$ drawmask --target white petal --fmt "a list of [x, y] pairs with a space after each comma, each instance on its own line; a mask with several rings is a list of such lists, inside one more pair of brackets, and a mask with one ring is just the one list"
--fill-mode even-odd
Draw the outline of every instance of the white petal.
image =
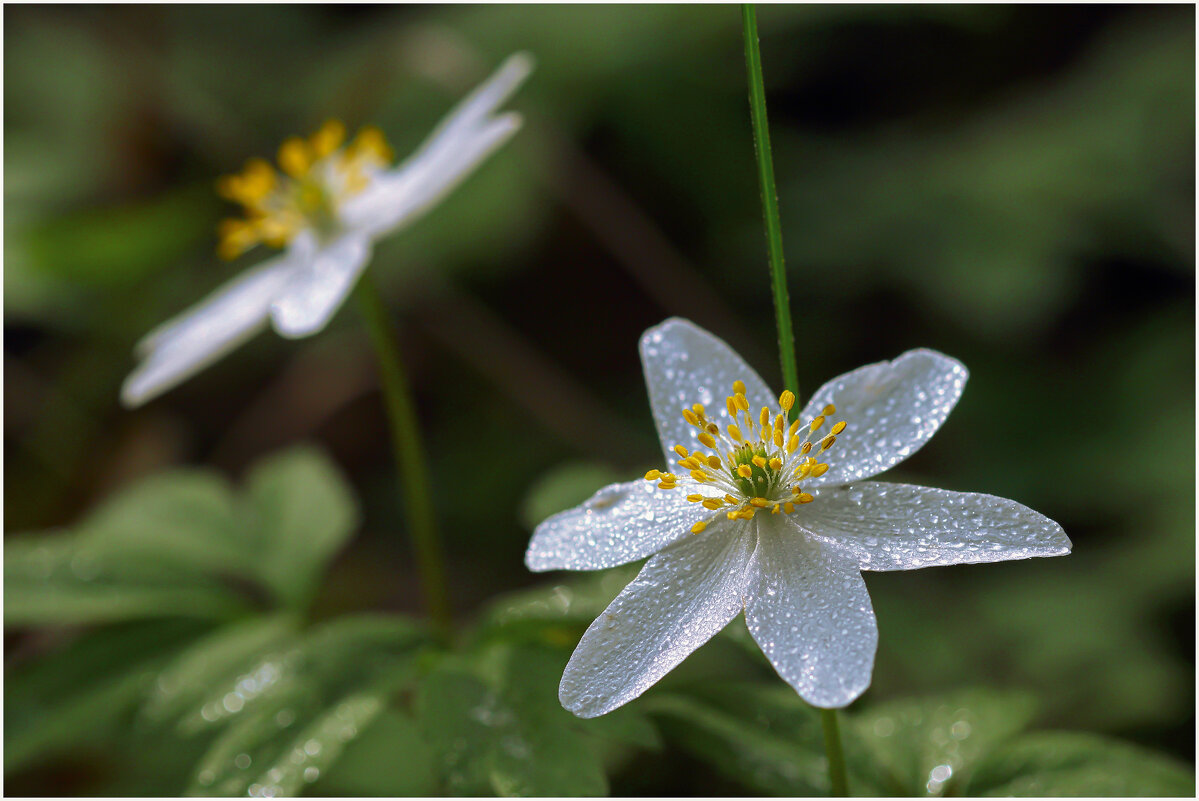
[[586, 631], [563, 673], [559, 695], [563, 706], [583, 718], [600, 716], [636, 698], [732, 620], [743, 608], [748, 564], [753, 548], [753, 534], [743, 522], [731, 523], [726, 520], [714, 524], [705, 532], [668, 547], [648, 561], [642, 570]]
[[707, 409], [710, 417], [717, 419], [724, 417], [725, 398], [732, 393], [732, 384], [736, 379], [744, 382], [751, 413], [755, 414], [764, 406], [774, 407], [778, 402], [759, 375], [726, 343], [688, 320], [675, 317], [647, 330], [640, 341], [640, 351], [653, 414], [667, 464], [673, 464], [678, 459], [671, 448], [678, 443], [692, 450], [698, 447], [698, 430], [682, 419], [681, 410], [699, 402]]
[[136, 407], [182, 382], [258, 333], [265, 325], [270, 304], [294, 271], [294, 261], [286, 254], [249, 270], [215, 291], [197, 305], [155, 329], [138, 343], [135, 351], [144, 360], [124, 382], [121, 396], [124, 406]]
[[780, 675], [810, 704], [824, 708], [846, 707], [870, 685], [878, 637], [877, 624], [867, 590], [858, 568], [849, 555], [807, 538], [787, 517], [763, 517], [759, 526], [758, 548], [754, 556], [749, 598], [746, 605], [746, 622], [750, 632]]
[[[366, 264], [371, 252], [369, 240], [357, 233], [340, 236], [329, 244], [314, 248], [309, 259], [296, 271], [269, 308], [275, 330], [284, 337], [297, 338], [311, 335], [323, 329], [349, 293]], [[301, 237], [292, 247], [307, 247]]]
[[799, 525], [853, 553], [861, 570], [904, 570], [939, 565], [991, 562], [1067, 554], [1072, 544], [1058, 523], [1015, 501], [979, 493], [964, 493], [911, 485], [876, 482], [864, 482], [823, 490], [816, 502], [805, 506], [795, 519]]
[[836, 413], [828, 420], [824, 432], [836, 421], [844, 420], [849, 424], [824, 459], [831, 467], [822, 477], [807, 480], [805, 487], [848, 483], [883, 472], [917, 451], [938, 429], [960, 398], [968, 375], [966, 368], [957, 360], [932, 350], [919, 349], [909, 351], [892, 361], [867, 365], [827, 382], [810, 400], [801, 417], [805, 423], [818, 415], [828, 403], [836, 404]]
[[556, 569], [593, 570], [616, 566], [646, 557], [676, 541], [690, 536], [690, 528], [697, 522], [714, 514], [700, 505], [686, 502], [686, 494], [691, 491], [682, 486], [669, 490], [660, 489], [654, 482], [639, 480], [631, 482], [613, 484], [600, 490], [582, 505], [546, 519], [534, 531], [525, 559], [528, 569], [537, 572]]
[[347, 226], [377, 237], [410, 222], [442, 198], [519, 129], [522, 117], [514, 112], [493, 116], [496, 110], [528, 76], [534, 66], [529, 54], [519, 53], [510, 57], [491, 77], [458, 105], [433, 132], [416, 152], [394, 170], [378, 173], [369, 188], [346, 203], [340, 213]]

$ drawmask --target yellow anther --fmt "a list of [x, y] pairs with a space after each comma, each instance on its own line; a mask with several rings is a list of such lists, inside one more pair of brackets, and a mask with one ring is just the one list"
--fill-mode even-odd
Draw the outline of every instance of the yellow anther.
[[759, 421], [760, 425], [764, 428], [769, 425], [770, 417], [770, 410], [766, 407], [762, 407], [759, 417]]
[[698, 469], [694, 469], [690, 474], [693, 479], [701, 483], [706, 483], [712, 480], [710, 475], [702, 470]]
[[825, 420], [825, 416], [818, 416], [811, 421], [809, 425], [809, 431], [814, 433], [817, 430], [824, 424]]
[[814, 467], [811, 471], [811, 477], [817, 477], [821, 476], [826, 473], [830, 466], [826, 463], [821, 463]]
[[691, 408], [692, 412], [697, 416], [695, 417], [702, 419], [705, 415], [705, 409], [703, 405], [698, 403], [694, 403]]
[[783, 510], [786, 514], [790, 514], [794, 512], [795, 505], [789, 501], [783, 504]]
[[724, 497], [725, 502], [730, 505], [736, 505], [739, 501], [731, 495], [726, 494]]
[[700, 425], [697, 416], [689, 409], [684, 408], [682, 411], [682, 415], [686, 422], [694, 426]]
[[344, 140], [346, 132], [344, 124], [335, 119], [330, 119], [324, 123], [318, 131], [311, 136], [309, 143], [312, 152], [316, 159], [324, 158], [340, 147]]
[[707, 463], [710, 468], [715, 469], [719, 469], [724, 465], [718, 456], [713, 455], [708, 457], [707, 458]]
[[644, 476], [645, 480], [649, 481], [653, 481], [658, 479], [663, 475], [660, 471], [656, 469], [651, 469]]
[[313, 162], [313, 155], [305, 141], [297, 137], [291, 137], [283, 142], [278, 151], [277, 158], [279, 164], [283, 171], [294, 178], [300, 179], [306, 176]]
[[797, 503], [804, 504], [809, 503], [814, 500], [814, 496], [808, 493], [799, 493], [796, 499]]
[[698, 440], [704, 445], [710, 448], [714, 448], [716, 444], [715, 438], [710, 434], [705, 432], [698, 435]]
[[709, 423], [705, 430], [713, 436], [717, 436], [719, 433], [719, 427], [714, 423]]
[[844, 420], [835, 424], [831, 430], [831, 435], [838, 435], [846, 428], [847, 424]]
[[831, 403], [824, 407], [822, 414], [825, 416], [833, 415], [836, 411], [836, 406]]
[[689, 451], [684, 446], [680, 445], [676, 445], [673, 449], [679, 456], [685, 458], [689, 456]]
[[784, 439], [782, 431], [776, 429], [773, 433], [773, 441], [776, 447], [782, 448], [784, 444]]
[[772, 515], [773, 514], [778, 514], [780, 511], [780, 504], [776, 503], [777, 504], [774, 504], [771, 510]]
[[756, 456], [752, 458], [752, 463], [756, 466], [760, 468], [765, 469], [767, 462], [764, 456]]
[[703, 501], [701, 505], [710, 510], [716, 510], [720, 508], [724, 505], [720, 499], [709, 498]]
[[791, 436], [787, 443], [787, 453], [794, 453], [797, 448], [799, 448], [799, 441], [797, 436]]
[[687, 501], [693, 503], [698, 503], [704, 501], [704, 496], [697, 494], [693, 494], [686, 496]]
[[804, 442], [801, 448], [800, 447], [800, 452], [804, 454], [808, 454], [812, 448], [812, 442]]
[[743, 411], [747, 411], [749, 407], [748, 401], [743, 391], [739, 391], [734, 397], [734, 400], [737, 407]]
[[821, 442], [821, 452], [827, 450], [835, 443], [836, 439], [835, 435], [830, 434], [824, 438]]
[[756, 508], [752, 506], [747, 506], [741, 510], [740, 515], [741, 519], [748, 520], [752, 520], [756, 511]]
[[771, 469], [776, 471], [780, 470], [783, 464], [782, 460], [777, 457], [774, 457], [769, 460], [769, 465]]
[[809, 476], [812, 471], [812, 466], [805, 462], [799, 469], [796, 474], [796, 477], [801, 481]]
[[726, 517], [730, 520], [737, 520], [740, 516], [740, 510], [734, 510], [726, 513]]
[[707, 526], [707, 522], [703, 521], [699, 521], [692, 526], [691, 531], [692, 534], [698, 534], [702, 532]]
[[733, 386], [734, 394], [740, 394], [744, 395], [746, 392], [746, 386], [741, 380], [737, 380], [733, 382]]
[[658, 483], [658, 488], [668, 490], [671, 489], [676, 488], [677, 484], [674, 482], [669, 482], [664, 480]]
[[731, 424], [727, 426], [728, 435], [736, 442], [740, 443], [744, 442], [743, 436], [739, 427]]
[[741, 477], [748, 478], [752, 477], [752, 468], [748, 465], [741, 465], [737, 467], [737, 472]]
[[381, 130], [373, 126], [365, 126], [359, 130], [354, 140], [347, 148], [347, 156], [356, 159], [368, 156], [380, 162], [387, 163], [391, 161], [394, 154]]
[[775, 430], [782, 431], [785, 429], [785, 420], [784, 415], [780, 414], [775, 417], [774, 426]]
[[760, 508], [764, 508], [770, 505], [770, 501], [765, 498], [761, 497], [755, 497], [750, 500], [750, 504], [756, 507]]
[[679, 466], [689, 470], [697, 469], [703, 466], [703, 463], [693, 457], [689, 457], [678, 461]]
[[726, 410], [730, 418], [736, 419], [737, 413], [737, 408], [735, 398], [729, 395], [726, 399]]
[[801, 423], [798, 419], [792, 423], [788, 429], [788, 436], [795, 436], [801, 424]]
[[794, 404], [795, 400], [795, 394], [789, 390], [784, 390], [779, 397], [779, 405], [785, 412], [789, 412]]

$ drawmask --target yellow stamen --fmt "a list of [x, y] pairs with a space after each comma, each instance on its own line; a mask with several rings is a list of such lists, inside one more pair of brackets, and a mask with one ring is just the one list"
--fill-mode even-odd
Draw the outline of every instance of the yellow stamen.
[[770, 412], [767, 407], [763, 407], [760, 412], [759, 419], [760, 425], [764, 428], [769, 424], [770, 418]]
[[791, 436], [787, 443], [787, 453], [794, 453], [797, 448], [799, 448], [799, 441], [797, 436]]
[[704, 496], [697, 494], [693, 494], [686, 496], [687, 501], [693, 503], [698, 503], [704, 501]]
[[756, 466], [760, 468], [765, 469], [767, 462], [764, 456], [756, 456], [752, 459], [752, 463]]
[[774, 504], [771, 510], [772, 515], [773, 514], [778, 514], [780, 511], [780, 504], [776, 503], [777, 504]]
[[313, 162], [313, 155], [310, 151], [306, 142], [298, 137], [291, 137], [283, 142], [279, 149], [277, 156], [278, 163], [282, 170], [293, 178], [300, 179], [306, 176]]
[[825, 474], [829, 468], [829, 465], [826, 463], [822, 463], [811, 469], [811, 477], [817, 477], [821, 476]]
[[741, 465], [737, 468], [737, 472], [741, 477], [748, 478], [752, 477], [752, 468], [747, 465]]
[[800, 452], [804, 454], [808, 454], [812, 448], [812, 442], [804, 442], [801, 448], [800, 447]]
[[809, 425], [809, 430], [812, 434], [817, 430], [824, 424], [825, 420], [825, 416], [818, 416], [811, 421]]
[[847, 424], [844, 420], [835, 424], [831, 430], [831, 435], [838, 435], [846, 428]]
[[784, 441], [783, 432], [776, 429], [773, 434], [773, 441], [776, 447], [783, 448]]
[[718, 499], [709, 498], [703, 501], [701, 505], [710, 510], [716, 510], [722, 507], [724, 504]]
[[833, 415], [836, 411], [836, 406], [830, 403], [823, 409], [822, 414], [825, 416]]
[[706, 483], [712, 480], [710, 475], [702, 470], [696, 469], [691, 471], [691, 477], [698, 482], [702, 483]]
[[656, 480], [663, 475], [658, 469], [652, 469], [644, 475], [645, 480], [650, 481]]
[[750, 504], [756, 507], [760, 508], [764, 508], [770, 505], [770, 501], [765, 498], [759, 497], [755, 497], [750, 500]]
[[779, 397], [779, 405], [785, 412], [789, 412], [794, 404], [795, 400], [795, 394], [789, 390], [784, 390]]
[[737, 407], [743, 411], [747, 411], [749, 407], [748, 401], [742, 390], [734, 396], [734, 400]]
[[695, 426], [699, 425], [698, 417], [689, 409], [684, 408], [682, 411], [682, 415], [686, 422], [687, 422], [691, 425]]
[[746, 386], [741, 380], [737, 380], [733, 382], [733, 386], [734, 394], [740, 394], [744, 395], [746, 392]]
[[736, 402], [734, 396], [728, 396], [726, 399], [726, 409], [729, 417], [735, 419], [737, 411]]
[[694, 403], [691, 408], [696, 417], [702, 419], [705, 415], [705, 409], [703, 405], [698, 403]]
[[777, 471], [781, 469], [783, 463], [782, 460], [777, 457], [774, 457], [769, 460], [769, 465], [772, 470]]
[[698, 534], [702, 532], [707, 526], [707, 522], [703, 521], [699, 521], [692, 526], [691, 531], [692, 534]]
[[707, 458], [707, 463], [710, 468], [715, 469], [720, 469], [723, 465], [722, 461], [718, 457], [713, 455]]
[[714, 437], [710, 434], [705, 432], [698, 435], [698, 440], [707, 447], [714, 448], [716, 444]]
[[689, 453], [685, 447], [681, 445], [676, 445], [673, 449], [679, 456], [684, 458], [688, 457]]
[[344, 124], [335, 119], [330, 119], [324, 123], [320, 129], [312, 135], [309, 141], [310, 148], [316, 159], [324, 158], [340, 147], [344, 140], [346, 132]]
[[789, 501], [783, 504], [783, 509], [786, 514], [790, 514], [794, 512], [795, 505]]
[[804, 504], [812, 502], [814, 500], [814, 496], [808, 493], [800, 493], [797, 497], [797, 503]]
[[835, 443], [836, 439], [835, 435], [830, 434], [824, 438], [821, 442], [821, 450], [822, 452], [829, 449]]
[[739, 427], [731, 424], [727, 426], [728, 435], [736, 442], [740, 443], [744, 442], [743, 436]]

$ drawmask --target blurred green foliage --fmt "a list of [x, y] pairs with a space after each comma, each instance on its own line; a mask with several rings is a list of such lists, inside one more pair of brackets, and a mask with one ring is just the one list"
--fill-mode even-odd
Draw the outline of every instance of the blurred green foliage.
[[[818, 723], [764, 662], [737, 620], [634, 706], [583, 722], [556, 706], [556, 677], [582, 631], [633, 574], [623, 569], [544, 585], [521, 564], [531, 525], [610, 481], [642, 473], [660, 459], [634, 349], [642, 329], [680, 313], [722, 335], [779, 384], [736, 9], [718, 6], [506, 7], [5, 7], [5, 772], [12, 794], [292, 793], [394, 795], [441, 793], [800, 794], [826, 790]], [[961, 358], [973, 374], [962, 402], [935, 440], [888, 478], [1014, 497], [1062, 523], [1076, 546], [1068, 558], [866, 576], [882, 631], [873, 688], [844, 718], [853, 789], [888, 794], [1194, 794], [1194, 698], [1194, 97], [1194, 9], [1187, 7], [826, 6], [762, 7], [762, 46], [803, 390], [857, 365], [927, 345]], [[121, 411], [116, 395], [138, 337], [262, 256], [215, 260], [216, 178], [330, 117], [382, 126], [400, 155], [416, 145], [459, 95], [517, 48], [534, 52], [539, 68], [511, 105], [526, 115], [525, 129], [429, 217], [379, 247], [372, 268], [391, 302], [416, 389], [463, 636], [448, 653], [425, 634], [365, 338], [350, 311], [309, 341], [263, 336], [143, 410]]]

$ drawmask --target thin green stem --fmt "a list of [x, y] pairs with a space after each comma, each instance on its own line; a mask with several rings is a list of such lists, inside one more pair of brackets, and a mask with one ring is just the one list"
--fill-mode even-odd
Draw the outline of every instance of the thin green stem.
[[[782, 245], [781, 227], [768, 126], [755, 6], [745, 3], [742, 8], [744, 42], [749, 89], [749, 97], [771, 276], [779, 339], [780, 360], [785, 387], [793, 392], [797, 399], [793, 408], [797, 414], [801, 408], [793, 334]], [[840, 797], [848, 796], [847, 772], [840, 737], [836, 710], [821, 709], [821, 717], [832, 795]]]
[[767, 242], [767, 246], [778, 331], [780, 359], [785, 388], [796, 394], [795, 414], [801, 409], [798, 378], [783, 252], [780, 219], [769, 135], [755, 5], [745, 3], [742, 7], [744, 41], [749, 88], [749, 98]]
[[416, 409], [385, 304], [368, 271], [359, 278], [356, 292], [378, 362], [381, 388], [390, 429], [392, 449], [426, 607], [433, 625], [441, 637], [449, 639], [452, 623], [442, 548], [437, 529]]
[[849, 797], [846, 766], [842, 748], [836, 709], [820, 709], [831, 787], [831, 795], [837, 797]]

